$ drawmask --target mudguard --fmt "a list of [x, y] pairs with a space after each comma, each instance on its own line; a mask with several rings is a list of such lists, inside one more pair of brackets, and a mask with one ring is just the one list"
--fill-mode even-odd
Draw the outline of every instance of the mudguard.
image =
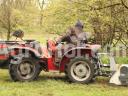
[[[36, 50], [32, 48], [29, 47], [20, 47], [20, 46], [11, 47], [9, 48], [10, 53], [13, 53], [14, 52], [15, 53], [16, 50], [19, 50], [21, 53], [24, 50], [26, 53], [27, 54], [27, 52], [29, 52], [29, 54], [33, 54], [34, 56], [38, 58], [41, 58], [41, 54]], [[24, 53], [23, 53], [24, 54]], [[11, 55], [12, 55], [12, 54]], [[13, 55], [14, 55], [14, 54]]]
[[[71, 58], [73, 58], [77, 56], [77, 57], [80, 57], [84, 55], [84, 57], [88, 58], [88, 57], [92, 57], [94, 55], [94, 53], [90, 47], [76, 47], [76, 48], [73, 48], [64, 53], [64, 55], [62, 57], [60, 64], [59, 64], [60, 66], [59, 67], [60, 67], [60, 71], [63, 72], [65, 70], [65, 64], [68, 64]], [[69, 56], [73, 52], [73, 55], [72, 56]], [[68, 57], [69, 56], [69, 57]]]

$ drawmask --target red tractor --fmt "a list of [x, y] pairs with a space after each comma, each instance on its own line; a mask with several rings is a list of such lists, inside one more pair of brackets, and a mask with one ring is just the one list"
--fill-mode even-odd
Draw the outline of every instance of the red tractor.
[[[41, 47], [39, 42], [38, 42], [34, 40], [24, 40], [23, 42], [21, 41], [0, 41], [0, 67], [3, 68], [9, 68], [9, 73], [13, 81], [31, 81], [37, 79], [37, 78], [42, 70], [46, 71], [47, 72], [53, 71], [57, 71], [61, 73], [65, 73], [67, 77], [68, 77], [70, 81], [80, 83], [88, 83], [92, 80], [97, 76], [102, 76], [113, 77], [110, 79], [110, 83], [114, 83], [118, 85], [127, 84], [128, 86], [128, 69], [128, 65], [122, 65], [118, 71], [116, 69], [114, 60], [112, 56], [110, 56], [110, 64], [102, 64], [100, 59], [99, 56], [98, 49], [100, 49], [100, 45], [90, 44], [83, 44], [82, 46], [78, 46], [70, 47], [65, 49], [65, 45], [67, 44], [61, 43], [62, 46], [60, 50], [58, 50], [58, 46], [54, 41], [50, 40], [47, 41], [47, 46], [45, 47]], [[58, 55], [59, 52], [61, 52], [61, 59]], [[104, 68], [109, 68], [109, 70], [104, 70]]]
[[[21, 41], [0, 41], [0, 68], [7, 68], [9, 69], [9, 73], [13, 81], [31, 81], [37, 79], [37, 78], [42, 70], [46, 71], [47, 72], [53, 71], [57, 71], [61, 73], [65, 73], [67, 77], [68, 77], [70, 81], [80, 83], [88, 83], [92, 80], [97, 76], [102, 76], [111, 77], [109, 82], [118, 85], [128, 85], [128, 64], [124, 64], [119, 67], [116, 67], [116, 65], [115, 61], [113, 57], [110, 53], [98, 53], [98, 49], [100, 49], [100, 45], [83, 43], [77, 46], [66, 46], [71, 44], [66, 44], [62, 42], [59, 43], [59, 45], [55, 42], [52, 40], [48, 40], [46, 45], [48, 45], [46, 47], [42, 47], [38, 41], [32, 40], [25, 40]], [[100, 56], [103, 55], [108, 55], [110, 60], [110, 64], [103, 64], [101, 59]], [[23, 35], [22, 31], [15, 32], [15, 37], [21, 37], [22, 40]], [[20, 35], [17, 34], [21, 33], [20, 34]]]
[[[58, 49], [56, 48], [56, 44], [54, 41], [50, 40], [47, 41], [47, 47], [41, 47], [39, 42], [38, 42], [34, 40], [25, 40], [23, 44], [21, 41], [4, 41], [6, 42], [1, 41], [0, 44], [0, 51], [1, 49], [0, 58], [0, 62], [1, 60], [0, 67], [3, 68], [7, 67], [9, 68], [9, 72], [12, 79], [12, 80], [17, 81], [31, 81], [37, 79], [38, 76], [42, 70], [47, 71], [45, 72], [54, 71], [58, 71], [66, 74], [70, 81], [74, 82], [83, 83], [87, 83], [95, 77], [98, 73], [96, 70], [98, 70], [99, 67], [97, 63], [97, 59], [95, 56], [97, 52], [97, 49], [99, 49], [99, 45], [92, 45], [86, 44], [82, 47], [78, 47], [70, 48], [65, 50], [63, 49], [65, 45], [64, 43], [63, 46], [61, 49], [61, 58], [58, 59], [57, 52], [58, 54]], [[95, 51], [92, 49], [96, 49]]]

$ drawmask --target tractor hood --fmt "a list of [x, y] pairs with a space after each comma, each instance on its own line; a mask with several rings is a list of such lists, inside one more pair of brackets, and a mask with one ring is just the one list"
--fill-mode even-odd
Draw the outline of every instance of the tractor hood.
[[86, 48], [88, 48], [94, 51], [95, 52], [96, 52], [101, 49], [101, 45], [95, 44], [94, 45], [86, 44], [86, 46], [85, 44]]

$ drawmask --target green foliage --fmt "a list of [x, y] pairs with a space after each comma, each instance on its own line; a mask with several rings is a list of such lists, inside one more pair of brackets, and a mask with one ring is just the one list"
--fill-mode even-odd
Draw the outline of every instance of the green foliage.
[[75, 0], [3, 0], [3, 3], [1, 0], [0, 9], [0, 25], [1, 33], [7, 33], [7, 37], [9, 40], [12, 31], [16, 30], [17, 29], [21, 29], [25, 31], [30, 33], [37, 32], [41, 32], [42, 34], [49, 33], [54, 33], [61, 34], [67, 30], [69, 26], [73, 26], [76, 24], [75, 23], [78, 19], [84, 22], [84, 31], [94, 33], [96, 41], [103, 46], [107, 44], [113, 44], [114, 47], [119, 41], [126, 46], [127, 46], [128, 41], [127, 43], [128, 34], [127, 30], [128, 26], [128, 11], [127, 7], [128, 5], [126, 0]]
[[87, 21], [88, 21], [88, 17], [90, 17], [86, 15], [89, 15], [85, 12], [78, 11], [81, 10], [84, 8], [85, 8], [87, 7], [83, 7], [87, 5], [88, 4], [84, 3], [83, 6], [79, 5], [67, 0], [52, 0], [50, 4], [45, 10], [46, 11], [45, 13], [46, 17], [44, 21], [45, 23], [43, 24], [49, 24], [45, 26], [49, 26], [48, 27], [47, 31], [53, 31], [58, 32], [62, 33], [60, 32], [65, 32], [66, 29], [70, 26], [74, 26], [74, 25], [78, 19], [82, 20], [85, 24], [85, 27], [86, 31], [90, 31], [91, 30], [90, 25]]
[[39, 26], [38, 21], [39, 21], [38, 18], [38, 13], [40, 13], [36, 10], [38, 10], [38, 7], [35, 6], [34, 0], [31, 0], [31, 3], [30, 0], [26, 1], [27, 0], [15, 0], [13, 1], [7, 0], [4, 2], [5, 1], [1, 2], [0, 11], [1, 12], [0, 15], [0, 26], [1, 24], [0, 28], [3, 29], [1, 28], [6, 29], [2, 32], [5, 33], [6, 31], [7, 35], [7, 39], [9, 39], [11, 34], [11, 32], [12, 32], [17, 29], [21, 29], [27, 31], [33, 32], [33, 29], [34, 31], [36, 27], [38, 30], [38, 24]]

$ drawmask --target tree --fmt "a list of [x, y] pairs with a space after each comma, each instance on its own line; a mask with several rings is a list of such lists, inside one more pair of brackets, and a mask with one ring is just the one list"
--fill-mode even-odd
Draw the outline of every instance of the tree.
[[5, 28], [7, 31], [7, 40], [9, 40], [11, 31], [12, 30], [12, 26], [15, 26], [10, 23], [12, 23], [11, 18], [12, 13], [11, 12], [11, 7], [12, 1], [8, 0], [4, 0], [1, 5], [1, 9], [0, 7], [1, 11], [1, 15], [0, 13], [1, 17], [0, 15], [1, 19], [0, 17], [0, 22], [3, 28]]
[[40, 23], [40, 26], [42, 26], [43, 19], [43, 15], [45, 4], [45, 0], [37, 0], [40, 12], [40, 21], [39, 19]]
[[24, 29], [28, 28], [31, 29], [33, 25], [34, 26], [38, 24], [35, 24], [36, 23], [38, 23], [34, 21], [36, 21], [37, 17], [37, 11], [36, 13], [37, 9], [36, 4], [35, 5], [34, 0], [3, 0], [3, 2], [1, 2], [0, 9], [0, 27], [6, 30], [3, 31], [7, 32], [7, 40], [9, 40], [11, 36], [11, 32], [16, 29], [20, 29], [18, 28]]

